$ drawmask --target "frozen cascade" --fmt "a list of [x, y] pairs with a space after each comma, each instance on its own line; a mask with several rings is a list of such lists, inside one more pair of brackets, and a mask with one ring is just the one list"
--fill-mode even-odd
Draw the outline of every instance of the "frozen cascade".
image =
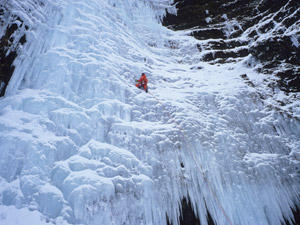
[[[289, 117], [281, 114], [261, 100], [254, 88], [248, 86], [239, 75], [246, 73], [260, 82], [261, 76], [240, 62], [215, 66], [201, 61], [196, 49], [198, 41], [182, 32], [174, 32], [162, 26], [159, 20], [164, 14], [166, 8], [172, 11], [171, 0], [131, 0], [79, 0], [73, 1], [61, 0], [47, 1], [11, 0], [9, 4], [12, 11], [22, 19], [30, 28], [27, 32], [27, 40], [14, 63], [16, 67], [5, 94], [0, 101], [0, 224], [37, 224], [36, 219], [42, 224], [140, 224], [167, 224], [166, 215], [176, 225], [180, 214], [180, 202], [183, 197], [189, 198], [203, 225], [207, 224], [206, 215], [208, 209], [216, 224], [280, 225], [286, 217], [291, 222], [293, 206], [299, 206], [300, 112], [295, 112], [296, 117]], [[145, 72], [149, 79], [150, 95], [135, 88], [134, 81], [141, 72]], [[17, 220], [15, 214], [24, 220]]]

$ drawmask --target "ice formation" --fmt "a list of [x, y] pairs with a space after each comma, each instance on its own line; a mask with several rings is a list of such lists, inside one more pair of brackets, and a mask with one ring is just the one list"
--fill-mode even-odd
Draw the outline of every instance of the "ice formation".
[[[280, 225], [285, 218], [291, 221], [293, 207], [299, 204], [299, 174], [300, 124], [298, 118], [290, 118], [269, 107], [260, 98], [254, 88], [249, 87], [239, 75], [246, 73], [260, 83], [261, 75], [244, 66], [243, 62], [216, 66], [201, 61], [196, 47], [199, 41], [181, 32], [171, 31], [161, 25], [160, 20], [166, 10], [175, 11], [170, 5], [171, 1], [143, 0], [78, 0], [74, 1], [60, 0], [11, 0], [6, 2], [14, 14], [19, 16], [29, 28], [26, 32], [27, 40], [14, 63], [16, 68], [4, 96], [0, 100], [0, 224], [33, 224], [37, 220], [42, 224], [120, 224], [167, 224], [166, 214], [174, 225], [178, 224], [181, 198], [188, 197], [202, 224], [207, 224], [206, 217], [208, 209], [216, 224]], [[146, 72], [149, 80], [149, 95], [134, 87], [134, 80], [138, 78], [141, 72]], [[10, 211], [24, 219], [20, 221], [11, 216]]]

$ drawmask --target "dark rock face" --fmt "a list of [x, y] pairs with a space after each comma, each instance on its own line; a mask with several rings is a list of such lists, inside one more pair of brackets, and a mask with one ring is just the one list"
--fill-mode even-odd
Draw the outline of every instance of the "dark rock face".
[[[22, 20], [17, 16], [10, 13], [8, 5], [4, 3], [0, 3], [0, 44], [0, 97], [4, 95], [6, 88], [14, 70], [13, 62], [16, 58], [19, 47], [26, 42], [26, 36], [24, 31], [22, 35], [15, 35], [23, 30], [27, 30], [29, 26], [25, 26]], [[2, 37], [1, 35], [2, 32]]]
[[269, 74], [273, 74], [279, 77], [276, 85], [282, 90], [288, 92], [300, 92], [300, 1], [296, 0], [253, 0], [249, 1], [245, 0], [216, 0], [212, 1], [208, 0], [175, 0], [177, 11], [177, 15], [167, 14], [163, 22], [163, 24], [171, 29], [178, 30], [191, 30], [191, 35], [200, 40], [210, 40], [203, 44], [199, 44], [198, 48], [202, 53], [202, 60], [212, 63], [220, 63], [235, 62], [243, 59], [247, 56], [250, 56], [261, 63], [258, 72]]
[[[265, 74], [272, 74], [280, 78], [270, 83], [276, 83], [277, 87], [286, 92], [300, 92], [300, 0], [182, 0], [175, 0], [177, 11], [177, 15], [167, 13], [162, 24], [174, 30], [189, 30], [191, 35], [200, 40], [206, 40], [197, 45], [200, 54], [202, 54], [202, 60], [212, 64], [236, 62], [249, 57], [257, 62], [256, 66], [258, 71]], [[182, 204], [183, 209], [180, 224], [199, 224], [199, 222], [192, 212], [192, 208], [183, 199]], [[295, 224], [300, 224], [300, 212], [298, 208], [294, 212]], [[241, 76], [249, 86], [255, 87], [245, 73]]]
[[[185, 198], [183, 198], [181, 202], [182, 210], [182, 212], [180, 218], [180, 225], [201, 225], [201, 224], [198, 218], [195, 214], [193, 210], [193, 208], [190, 201]], [[209, 212], [207, 212], [207, 221], [208, 225], [215, 225], [215, 224]], [[168, 225], [172, 225], [169, 222], [168, 220]]]
[[200, 221], [199, 220], [196, 216], [192, 209], [191, 203], [189, 202], [184, 198], [182, 201], [182, 214], [180, 218], [180, 224], [183, 225], [190, 225], [188, 224], [200, 225]]

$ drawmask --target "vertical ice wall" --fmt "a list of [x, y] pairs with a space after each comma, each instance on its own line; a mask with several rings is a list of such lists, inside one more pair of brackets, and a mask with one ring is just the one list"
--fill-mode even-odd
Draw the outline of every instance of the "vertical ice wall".
[[[239, 75], [246, 70], [251, 74], [251, 70], [239, 64], [215, 67], [200, 62], [195, 50], [197, 41], [180, 33], [171, 32], [162, 27], [157, 21], [170, 1], [125, 1], [119, 0], [87, 1], [83, 0], [69, 1], [37, 1], [39, 8], [29, 7], [33, 3], [13, 1], [17, 14], [19, 5], [26, 12], [34, 12], [32, 16], [22, 15], [31, 25], [27, 35], [29, 40], [15, 62], [16, 68], [5, 97], [0, 99], [0, 183], [0, 200], [3, 205], [14, 205], [40, 211], [53, 223], [63, 220], [73, 224], [166, 224], [166, 213], [175, 225], [179, 215], [180, 201], [183, 196], [189, 196], [202, 224], [206, 224], [207, 208], [217, 224], [280, 224], [284, 217], [291, 216], [290, 205], [299, 204], [299, 184], [299, 123], [296, 119], [286, 118], [275, 111], [266, 108], [253, 89], [244, 84]], [[148, 75], [151, 95], [135, 89], [133, 82], [143, 71]]]
[[[157, 143], [161, 140], [161, 148], [165, 147], [162, 134], [169, 131], [170, 125], [164, 125], [161, 120], [161, 109], [154, 100], [148, 101], [147, 97], [134, 87], [133, 83], [142, 71], [149, 72], [149, 65], [160, 59], [155, 51], [149, 50], [150, 46], [164, 46], [164, 39], [160, 36], [163, 31], [158, 24], [159, 13], [154, 13], [151, 8], [163, 12], [163, 8], [160, 3], [139, 1], [76, 1], [71, 3], [67, 1], [35, 1], [37, 7], [33, 7], [31, 2], [22, 2], [14, 1], [11, 5], [16, 14], [23, 15], [22, 19], [30, 26], [27, 36], [27, 42], [15, 62], [16, 69], [7, 89], [5, 97], [1, 99], [1, 163], [1, 204], [40, 210], [49, 219], [55, 221], [59, 216], [71, 223], [100, 224], [120, 224], [124, 223], [137, 224], [143, 223], [162, 224], [166, 222], [166, 214], [158, 205], [164, 206], [165, 200], [154, 197], [160, 193], [160, 180], [170, 172], [168, 165], [161, 165], [161, 154]], [[170, 189], [176, 186], [171, 184]], [[172, 203], [171, 197], [168, 201]]]

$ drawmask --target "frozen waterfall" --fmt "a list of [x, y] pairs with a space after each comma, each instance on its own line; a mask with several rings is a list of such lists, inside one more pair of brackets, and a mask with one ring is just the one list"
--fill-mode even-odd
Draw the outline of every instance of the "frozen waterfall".
[[[247, 73], [258, 84], [264, 79], [262, 75], [245, 66], [245, 62], [214, 65], [201, 61], [197, 46], [199, 42], [184, 31], [172, 31], [162, 26], [160, 21], [166, 9], [175, 13], [171, 0], [36, 0], [3, 0], [12, 13], [21, 19], [20, 29], [26, 25], [28, 29], [15, 34], [16, 38], [25, 32], [27, 42], [22, 46], [14, 63], [15, 69], [4, 96], [0, 98], [0, 225], [56, 224], [115, 225], [128, 224], [167, 225], [167, 216], [173, 225], [179, 225], [180, 203], [184, 196], [189, 199], [202, 224], [207, 225], [206, 215], [208, 211], [217, 225], [264, 225], [268, 224], [279, 225], [286, 219], [291, 222], [293, 207], [299, 206], [300, 138], [299, 108], [295, 107], [294, 118], [279, 112], [260, 98], [255, 89], [247, 84], [240, 75]], [[134, 87], [134, 80], [139, 78], [141, 72], [145, 72], [149, 81], [149, 94]], [[5, 31], [1, 27], [0, 36]]]

